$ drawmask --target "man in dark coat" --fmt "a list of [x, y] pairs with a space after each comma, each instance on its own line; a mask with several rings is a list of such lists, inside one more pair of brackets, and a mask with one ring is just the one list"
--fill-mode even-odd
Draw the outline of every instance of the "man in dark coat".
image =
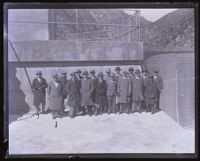
[[[95, 84], [95, 82], [98, 78], [95, 74], [95, 70], [91, 70], [90, 73], [90, 79], [92, 79], [94, 84]], [[94, 105], [92, 111], [94, 112], [96, 108], [97, 104], [96, 106], [95, 99], [95, 88], [92, 93], [92, 99], [94, 103]]]
[[45, 111], [46, 99], [46, 90], [45, 90], [48, 86], [48, 85], [45, 79], [43, 78], [42, 77], [42, 73], [43, 72], [39, 71], [36, 73], [37, 77], [37, 78], [34, 79], [32, 83], [32, 87], [34, 96], [33, 100], [33, 104], [36, 108], [37, 112], [38, 115], [40, 111], [39, 105], [42, 104], [42, 113], [46, 112]]
[[152, 112], [153, 114], [153, 109], [155, 109], [156, 105], [156, 101], [157, 89], [156, 82], [155, 84], [154, 77], [151, 75], [150, 75], [147, 82], [146, 81], [146, 86], [144, 94], [145, 96], [145, 101], [147, 112]]
[[156, 97], [156, 109], [159, 110], [160, 108], [160, 94], [163, 90], [163, 80], [161, 76], [160, 77], [159, 72], [160, 71], [156, 70], [154, 72], [154, 80], [156, 84], [157, 88]]
[[146, 104], [144, 100], [145, 100], [145, 91], [147, 88], [147, 83], [149, 80], [148, 75], [148, 71], [144, 69], [142, 71], [141, 80], [142, 78], [143, 90], [142, 88], [143, 92], [144, 99], [141, 103], [141, 107], [144, 111], [146, 108]]
[[115, 111], [116, 99], [117, 87], [117, 83], [115, 79], [115, 75], [113, 74], [111, 74], [110, 77], [111, 78], [110, 81], [107, 82], [107, 93], [108, 109], [108, 114], [113, 113], [111, 112], [115, 112], [114, 109]]
[[135, 74], [136, 74], [134, 78], [132, 80], [132, 112], [141, 112], [141, 101], [144, 100], [143, 91], [143, 83], [141, 78], [140, 77], [140, 71], [138, 70], [136, 70]]
[[67, 98], [66, 86], [67, 84], [67, 73], [66, 72], [62, 72], [61, 75], [60, 79], [58, 80], [61, 82], [62, 88], [63, 89], [62, 92], [62, 99], [63, 107], [61, 111], [61, 116], [64, 112], [65, 107], [65, 103], [64, 103], [66, 98]]
[[120, 112], [118, 113], [121, 113], [125, 111], [128, 112], [130, 106], [131, 96], [131, 81], [129, 77], [128, 78], [128, 73], [127, 71], [123, 71], [123, 77], [118, 80], [117, 93], [118, 102], [120, 105]]
[[61, 111], [63, 107], [62, 98], [62, 90], [63, 90], [61, 82], [59, 81], [57, 73], [53, 73], [52, 75], [53, 79], [53, 81], [49, 82], [49, 87], [48, 85], [47, 91], [49, 102], [49, 109], [51, 112], [53, 119], [54, 119], [61, 114], [60, 110]]
[[70, 75], [70, 78], [67, 83], [66, 89], [68, 96], [67, 105], [68, 103], [69, 109], [69, 115], [72, 119], [75, 115], [75, 112], [79, 110], [78, 109], [80, 106], [80, 89], [79, 82], [75, 79], [75, 75], [73, 71]]
[[135, 68], [131, 67], [128, 69], [129, 73], [129, 78], [132, 79], [135, 77], [134, 70], [134, 69]]
[[[79, 89], [80, 89], [81, 84], [81, 80], [83, 77], [81, 75], [82, 72], [79, 68], [75, 73], [74, 79], [78, 82]], [[79, 113], [80, 112], [82, 112], [82, 109], [80, 105], [78, 108]], [[79, 96], [80, 97], [81, 97], [80, 92], [79, 90]]]
[[95, 86], [94, 84], [96, 95], [95, 101], [97, 105], [97, 107], [95, 111], [95, 115], [99, 114], [97, 113], [102, 114], [104, 110], [105, 111], [106, 111], [108, 110], [103, 108], [107, 108], [106, 105], [107, 105], [106, 92], [106, 82], [103, 78], [103, 74], [101, 71], [98, 75], [98, 79], [95, 82]]
[[[116, 67], [115, 70], [116, 74], [115, 72], [115, 78], [117, 85], [118, 83], [118, 81], [122, 76], [121, 72], [120, 74], [121, 68], [120, 67]], [[116, 101], [115, 110], [113, 111], [118, 112], [119, 112], [120, 108], [119, 101], [118, 102], [118, 98], [116, 95]]]
[[83, 75], [83, 78], [81, 80], [81, 86], [80, 90], [81, 98], [81, 103], [82, 111], [83, 111], [82, 115], [85, 115], [85, 112], [88, 111], [90, 116], [92, 115], [92, 106], [94, 106], [94, 103], [92, 99], [92, 93], [94, 89], [94, 84], [93, 80], [88, 77], [88, 75], [89, 75], [87, 71], [84, 71], [82, 75]]

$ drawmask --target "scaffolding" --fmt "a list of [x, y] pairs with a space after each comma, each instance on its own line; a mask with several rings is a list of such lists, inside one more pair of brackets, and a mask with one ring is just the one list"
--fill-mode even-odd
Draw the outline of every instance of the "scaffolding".
[[[81, 13], [80, 9], [74, 9], [75, 11], [75, 21], [61, 21], [57, 20], [55, 14], [56, 14], [55, 10], [49, 10], [49, 12], [54, 12], [48, 15], [50, 15], [51, 16], [48, 22], [41, 21], [37, 21], [11, 20], [7, 22], [12, 23], [21, 23], [28, 24], [26, 23], [39, 24], [48, 24], [49, 28], [53, 26], [53, 30], [49, 31], [49, 34], [55, 35], [50, 39], [58, 39], [55, 33], [56, 33], [60, 26], [64, 24], [66, 31], [69, 26], [70, 25], [74, 27], [75, 28], [75, 32], [73, 32], [65, 33], [63, 39], [72, 40], [96, 41], [107, 41], [105, 40], [112, 41], [135, 41], [139, 42], [140, 40], [140, 10], [136, 10], [130, 9], [129, 11], [135, 12], [134, 14], [127, 16], [129, 17], [122, 22], [118, 23], [105, 23], [97, 22], [79, 22], [78, 18]], [[79, 32], [79, 29], [84, 26], [94, 26], [97, 28], [102, 28], [100, 29], [96, 29], [88, 31], [85, 31]], [[87, 9], [89, 11], [93, 9]]]

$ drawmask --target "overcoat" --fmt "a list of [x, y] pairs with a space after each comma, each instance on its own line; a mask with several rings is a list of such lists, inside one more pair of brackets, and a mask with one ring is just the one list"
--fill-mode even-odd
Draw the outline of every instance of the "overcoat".
[[104, 80], [102, 80], [101, 84], [98, 78], [95, 82], [95, 86], [94, 84], [96, 94], [95, 97], [95, 103], [101, 106], [105, 106], [106, 104], [107, 99], [106, 96], [106, 89], [107, 91], [106, 85], [106, 81]]
[[59, 110], [63, 107], [62, 98], [62, 86], [60, 82], [59, 81], [57, 82], [58, 86], [57, 87], [53, 81], [51, 83], [50, 81], [48, 88], [47, 87], [47, 92], [49, 99], [48, 97], [49, 101], [49, 109], [51, 110], [55, 110], [55, 111]]
[[163, 90], [163, 80], [161, 76], [157, 76], [157, 78], [154, 77], [154, 80], [156, 84], [157, 88], [159, 91], [162, 90]]
[[[91, 95], [92, 95], [92, 99], [95, 104], [95, 96], [96, 94], [95, 89], [94, 89]], [[94, 85], [95, 83], [95, 81], [98, 80], [98, 77], [94, 76], [96, 77], [90, 77], [90, 78], [93, 82]]]
[[117, 84], [116, 80], [112, 81], [111, 80], [107, 82], [107, 96], [116, 96], [117, 88]]
[[68, 94], [68, 99], [67, 103], [69, 106], [76, 107], [80, 106], [80, 90], [79, 83], [75, 78], [74, 80], [70, 79], [69, 79], [67, 83], [66, 90]]
[[152, 81], [152, 83], [149, 79], [147, 83], [146, 82], [145, 94], [144, 92], [145, 98], [145, 103], [148, 104], [155, 104], [156, 102], [156, 97], [157, 87], [155, 81]]
[[132, 79], [132, 93], [131, 91], [132, 95], [132, 101], [140, 101], [144, 100], [143, 91], [143, 82], [140, 76], [138, 79], [136, 77]]
[[145, 91], [147, 87], [147, 84], [149, 80], [148, 76], [143, 76], [141, 77], [142, 79], [143, 90], [142, 88], [143, 92], [143, 96], [145, 97]]
[[94, 83], [92, 79], [88, 78], [86, 79], [81, 79], [81, 86], [80, 90], [81, 98], [81, 106], [90, 106], [94, 105], [94, 103], [92, 99], [92, 93], [94, 89]]
[[34, 96], [33, 101], [33, 105], [38, 106], [39, 106], [41, 102], [44, 106], [46, 103], [46, 92], [45, 88], [49, 87], [48, 86], [48, 85], [45, 79], [43, 78], [41, 78], [41, 82], [39, 82], [38, 78], [35, 78], [32, 83], [32, 87]]
[[117, 97], [118, 103], [130, 103], [131, 91], [131, 80], [127, 77], [128, 78], [123, 78], [123, 77], [119, 79], [118, 79], [117, 94], [118, 94]]

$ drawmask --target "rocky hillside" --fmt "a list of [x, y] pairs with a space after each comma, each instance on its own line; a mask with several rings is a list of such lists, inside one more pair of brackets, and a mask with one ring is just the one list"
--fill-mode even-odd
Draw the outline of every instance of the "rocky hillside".
[[141, 31], [141, 39], [144, 43], [145, 52], [146, 51], [151, 50], [156, 51], [154, 50], [159, 50], [161, 49], [166, 51], [171, 50], [185, 51], [189, 51], [194, 50], [194, 16], [193, 9], [180, 9], [166, 15], [158, 20], [152, 23], [150, 23], [142, 30]]

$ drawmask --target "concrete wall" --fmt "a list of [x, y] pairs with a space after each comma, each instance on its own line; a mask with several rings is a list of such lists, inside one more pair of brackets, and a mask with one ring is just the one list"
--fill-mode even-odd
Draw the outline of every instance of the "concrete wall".
[[[37, 41], [11, 41], [21, 61], [71, 61], [71, 60], [75, 61], [104, 60], [108, 61], [109, 60], [143, 60], [143, 42], [127, 42], [105, 41], [97, 41], [93, 42], [83, 41], [75, 41], [59, 40]], [[8, 57], [9, 61], [17, 61], [16, 57], [9, 45], [8, 52], [9, 52]]]
[[164, 89], [163, 93], [161, 93], [160, 103], [161, 109], [177, 122], [181, 124], [182, 126], [190, 128], [194, 128], [194, 119], [195, 121], [194, 114], [195, 109], [194, 86], [194, 77], [195, 73], [194, 72], [194, 53], [166, 53], [168, 54], [164, 54], [153, 56], [145, 60], [145, 64], [147, 68], [151, 71], [157, 69], [160, 71], [160, 75], [163, 77], [164, 83]]

